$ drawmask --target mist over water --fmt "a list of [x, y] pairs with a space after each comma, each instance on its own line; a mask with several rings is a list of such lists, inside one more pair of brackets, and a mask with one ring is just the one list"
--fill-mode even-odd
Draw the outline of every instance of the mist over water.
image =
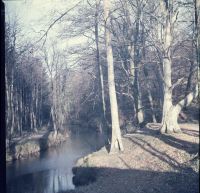
[[18, 160], [12, 163], [8, 163], [6, 168], [7, 182], [7, 192], [10, 193], [34, 193], [55, 193], [66, 190], [75, 188], [72, 182], [73, 173], [72, 175], [72, 168], [78, 158], [98, 149], [99, 148], [104, 145], [104, 137], [99, 134], [81, 134], [79, 135], [74, 135], [68, 139], [65, 143], [57, 147], [50, 148], [46, 151], [41, 153], [39, 157], [35, 158], [31, 157], [27, 159], [23, 160]]

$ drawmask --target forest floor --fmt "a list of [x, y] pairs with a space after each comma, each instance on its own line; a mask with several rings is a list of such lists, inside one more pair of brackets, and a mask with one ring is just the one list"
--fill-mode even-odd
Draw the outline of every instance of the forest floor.
[[199, 187], [199, 124], [192, 124], [186, 123], [180, 125], [182, 129], [183, 133], [170, 135], [168, 134], [163, 135], [159, 134], [157, 127], [152, 125], [132, 134], [126, 134], [123, 138], [124, 152], [118, 153], [108, 154], [106, 148], [104, 147], [98, 151], [78, 160], [77, 164], [73, 171], [75, 175], [74, 181], [84, 186], [79, 186], [74, 190], [67, 192], [74, 193], [199, 193]]

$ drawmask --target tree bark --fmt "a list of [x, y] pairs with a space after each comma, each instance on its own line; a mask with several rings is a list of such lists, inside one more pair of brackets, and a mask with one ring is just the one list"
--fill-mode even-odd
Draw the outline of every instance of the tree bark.
[[9, 137], [9, 133], [8, 129], [9, 131], [10, 116], [10, 91], [8, 83], [7, 66], [6, 68], [5, 66], [5, 82], [6, 96], [6, 108], [7, 106], [6, 111], [6, 136]]
[[198, 96], [198, 86], [197, 84], [193, 92], [189, 93], [185, 98], [180, 101], [175, 105], [172, 105], [172, 103], [167, 103], [167, 104], [164, 102], [166, 105], [168, 109], [168, 111], [165, 111], [165, 113], [163, 119], [161, 131], [163, 133], [171, 133], [175, 132], [176, 133], [180, 133], [181, 131], [180, 127], [178, 123], [178, 117], [180, 113], [183, 108], [189, 106], [191, 104], [192, 100]]
[[139, 35], [141, 31], [140, 29], [141, 27], [141, 21], [142, 17], [141, 10], [138, 4], [137, 9], [137, 16], [135, 30], [136, 28], [135, 35], [133, 31], [133, 26], [131, 21], [130, 14], [128, 8], [127, 2], [125, 0], [125, 14], [127, 18], [128, 38], [129, 39], [128, 46], [129, 57], [130, 71], [130, 79], [132, 90], [132, 91], [134, 98], [134, 106], [136, 115], [135, 116], [139, 124], [143, 123], [144, 119], [144, 113], [142, 108], [141, 91], [139, 83], [139, 72], [138, 68], [140, 65], [140, 61], [141, 57], [140, 52], [141, 46], [139, 38], [140, 40], [140, 35]]
[[197, 58], [198, 71], [198, 76], [199, 74], [200, 57], [200, 0], [195, 0], [194, 13], [195, 11], [195, 36], [196, 42], [195, 40], [196, 46], [196, 53], [197, 57], [196, 60]]
[[134, 74], [135, 79], [134, 84], [135, 101], [137, 121], [139, 125], [143, 123], [144, 121], [144, 114], [142, 106], [142, 102], [140, 85], [139, 80], [139, 68], [141, 65], [141, 53], [140, 55], [141, 49], [141, 28], [142, 12], [141, 8], [138, 2], [137, 5], [137, 11], [136, 26], [136, 30], [134, 36], [134, 51], [135, 51], [134, 55], [135, 71], [135, 76]]
[[95, 20], [95, 35], [96, 51], [96, 58], [98, 67], [99, 75], [99, 86], [101, 94], [101, 103], [104, 119], [105, 121], [106, 115], [106, 109], [105, 100], [104, 87], [104, 83], [103, 72], [102, 65], [100, 61], [99, 44], [99, 36], [98, 29], [99, 31], [98, 23], [99, 11], [98, 7], [99, 9], [99, 5], [96, 0]]
[[107, 56], [108, 74], [108, 80], [109, 94], [110, 102], [111, 114], [112, 126], [112, 130], [111, 143], [110, 152], [112, 152], [116, 149], [123, 151], [124, 150], [121, 137], [121, 133], [119, 123], [118, 107], [116, 93], [115, 87], [114, 72], [113, 59], [113, 55], [111, 43], [111, 35], [109, 29], [110, 31], [110, 18], [109, 14], [110, 8], [109, 4], [110, 4], [109, 0], [104, 0], [104, 11], [105, 29], [106, 49]]
[[14, 102], [13, 98], [14, 88], [13, 84], [15, 83], [13, 81], [14, 77], [14, 73], [12, 68], [11, 74], [11, 78], [10, 93], [10, 108], [11, 106], [10, 111], [11, 119], [10, 134], [10, 139], [12, 139], [12, 137], [14, 129]]
[[162, 122], [161, 133], [165, 133], [181, 132], [181, 130], [178, 124], [178, 116], [183, 107], [187, 106], [191, 103], [193, 99], [197, 97], [198, 93], [198, 86], [197, 84], [193, 92], [189, 93], [186, 97], [175, 105], [172, 104], [172, 93], [173, 87], [171, 79], [171, 73], [172, 75], [171, 68], [172, 64], [171, 57], [172, 33], [172, 25], [174, 25], [171, 20], [173, 12], [172, 14], [171, 9], [171, 3], [161, 0], [162, 5], [161, 8], [163, 13], [165, 17], [164, 33], [163, 44], [164, 53], [163, 56], [163, 70], [164, 78], [163, 76], [164, 82], [164, 100], [163, 107]]
[[164, 91], [164, 98], [162, 116], [162, 126], [160, 130], [162, 134], [163, 133], [167, 132], [168, 133], [176, 132], [180, 132], [180, 128], [177, 126], [179, 125], [175, 123], [176, 116], [178, 118], [177, 112], [174, 107], [172, 103], [172, 91], [171, 86], [172, 88], [171, 75], [171, 67], [172, 63], [171, 58], [171, 45], [172, 39], [171, 24], [170, 13], [168, 13], [169, 9], [170, 9], [167, 4], [167, 2], [162, 2], [163, 4], [162, 9], [163, 13], [165, 16], [164, 33], [163, 46], [164, 51], [163, 56], [163, 67]]

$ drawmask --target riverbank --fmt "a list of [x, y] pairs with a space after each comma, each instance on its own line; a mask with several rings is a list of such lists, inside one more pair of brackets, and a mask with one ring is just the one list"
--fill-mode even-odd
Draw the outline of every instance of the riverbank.
[[24, 159], [30, 156], [39, 156], [40, 152], [41, 151], [45, 150], [50, 147], [59, 145], [60, 144], [67, 140], [67, 139], [69, 136], [67, 133], [63, 134], [59, 132], [57, 133], [52, 132], [54, 131], [40, 131], [40, 132], [33, 134], [25, 136], [27, 137], [18, 138], [14, 138], [10, 146], [6, 148], [6, 160], [7, 162], [20, 159]]
[[105, 147], [98, 151], [78, 160], [76, 165], [73, 169], [74, 176], [73, 181], [77, 186], [75, 190], [67, 191], [69, 193], [124, 193], [155, 193], [159, 192], [166, 193], [195, 193], [199, 192], [199, 155], [197, 154], [199, 151], [199, 124], [181, 124], [181, 126], [183, 133], [170, 135], [160, 135], [157, 127], [150, 126], [145, 128], [140, 131], [133, 134], [128, 134], [123, 137], [124, 151], [123, 153], [109, 154], [108, 153]]

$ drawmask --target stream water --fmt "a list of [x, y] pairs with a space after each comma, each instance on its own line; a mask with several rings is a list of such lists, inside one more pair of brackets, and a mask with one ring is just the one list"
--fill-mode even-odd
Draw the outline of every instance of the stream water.
[[100, 134], [83, 134], [79, 135], [77, 134], [70, 137], [66, 142], [59, 146], [50, 148], [47, 151], [40, 153], [40, 156], [36, 158], [32, 157], [24, 160], [18, 160], [11, 163], [7, 163], [6, 170], [6, 181], [7, 193], [56, 193], [75, 188], [72, 182], [73, 173], [72, 175], [72, 168], [78, 158], [86, 155], [100, 148], [104, 143], [104, 136]]

